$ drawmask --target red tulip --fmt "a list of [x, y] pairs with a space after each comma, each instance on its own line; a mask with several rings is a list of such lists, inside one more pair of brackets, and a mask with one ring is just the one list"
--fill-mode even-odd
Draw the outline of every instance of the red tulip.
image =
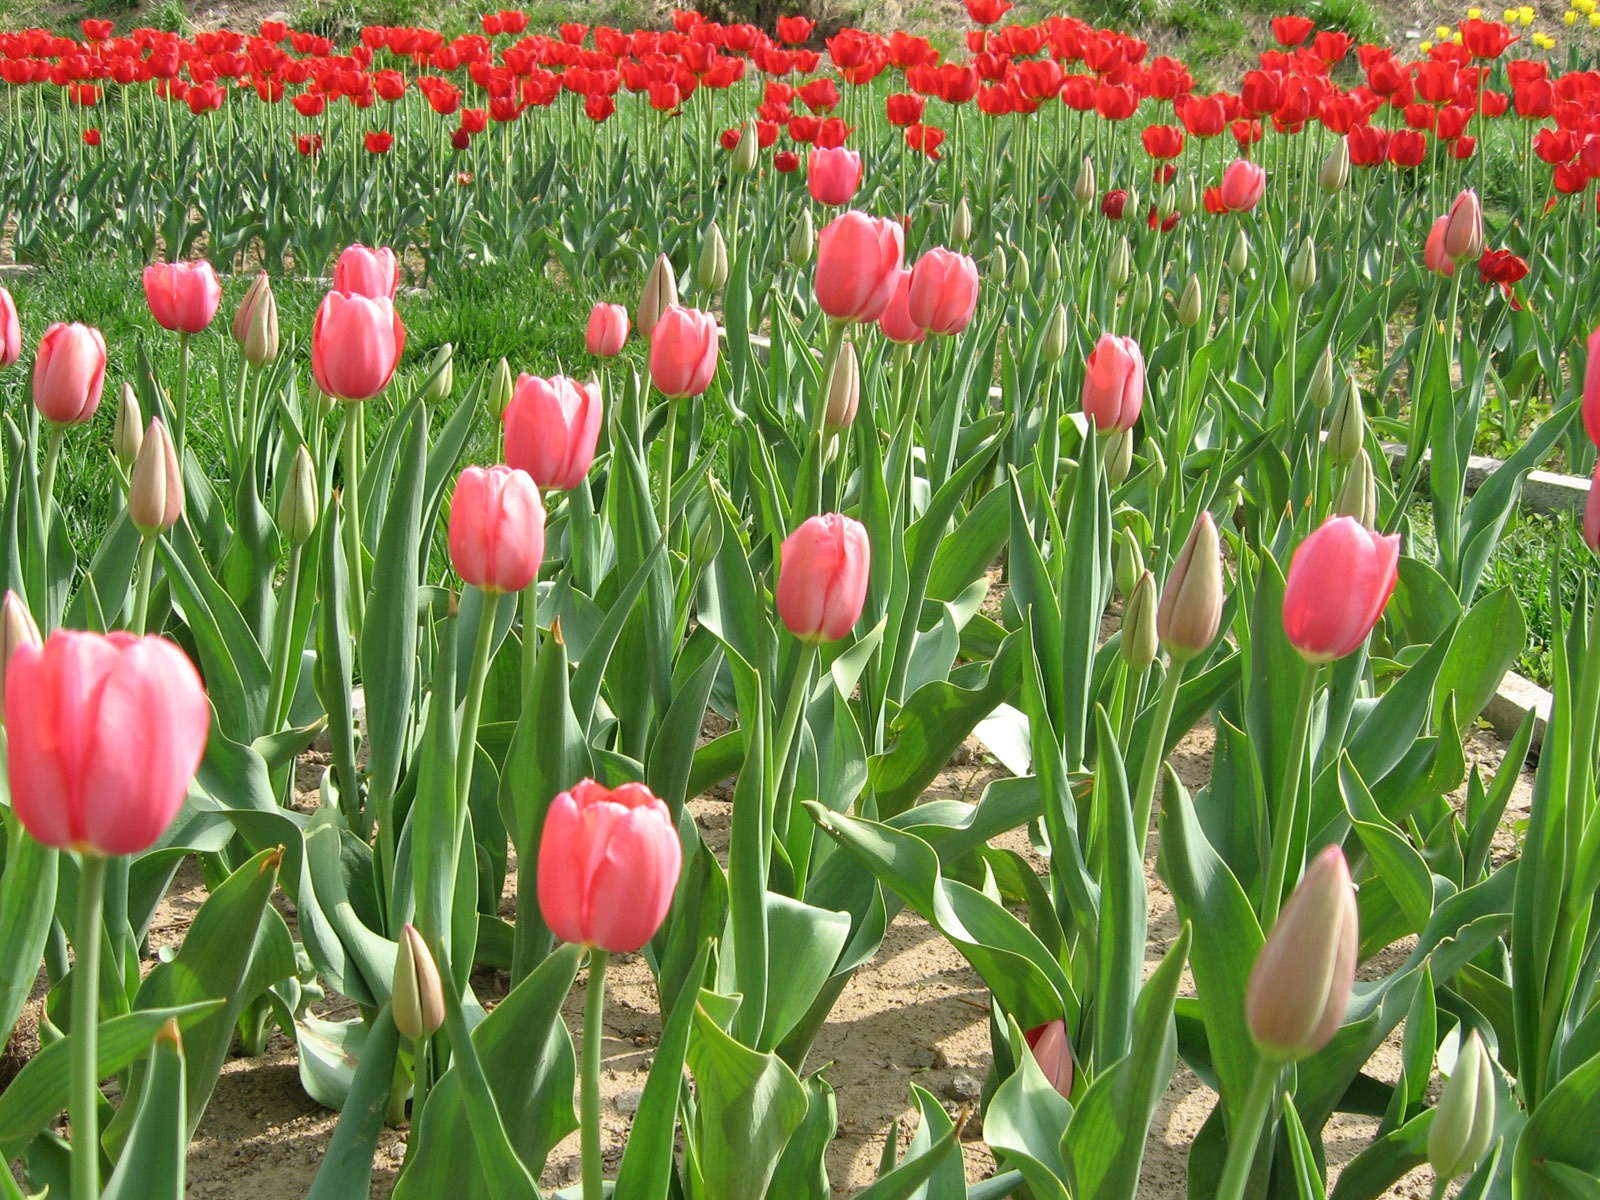
[[969, 17], [976, 23], [982, 25], [994, 25], [1013, 7], [1011, 0], [966, 0], [966, 7]]
[[1123, 219], [1124, 214], [1129, 195], [1126, 189], [1112, 189], [1105, 193], [1100, 206], [1103, 215], [1109, 219], [1119, 221]]
[[842, 148], [813, 148], [809, 151], [807, 166], [807, 181], [810, 194], [818, 203], [834, 206], [847, 204], [859, 185], [863, 174], [861, 157], [858, 152]]
[[912, 271], [902, 269], [894, 286], [889, 303], [878, 320], [878, 325], [882, 333], [892, 341], [902, 344], [918, 344], [925, 340], [927, 331], [915, 323], [910, 314], [909, 301]]
[[838, 640], [850, 632], [862, 614], [869, 579], [871, 550], [867, 532], [861, 522], [838, 514], [810, 517], [782, 543], [775, 599], [778, 615], [790, 632], [803, 641], [818, 643]]
[[877, 320], [886, 308], [904, 261], [904, 230], [898, 222], [853, 211], [842, 214], [820, 232], [815, 273], [815, 289], [819, 306], [830, 316], [840, 321], [861, 322]]
[[504, 447], [506, 464], [529, 474], [541, 489], [568, 490], [577, 486], [588, 472], [596, 450], [602, 414], [599, 384], [593, 382], [581, 384], [560, 375], [545, 380], [524, 373], [518, 378], [511, 400], [502, 418], [505, 424]]
[[1282, 47], [1295, 47], [1301, 45], [1312, 33], [1314, 26], [1312, 19], [1302, 16], [1287, 15], [1273, 18], [1270, 23], [1275, 38]]
[[374, 154], [380, 154], [387, 153], [392, 147], [394, 140], [393, 134], [387, 131], [367, 131], [364, 137], [365, 146], [368, 152]]
[[936, 161], [941, 157], [939, 148], [945, 139], [946, 135], [943, 129], [918, 122], [905, 128], [905, 140], [908, 148], [922, 152], [931, 160]]
[[86, 146], [93, 148], [101, 145], [102, 141], [101, 131], [97, 128], [93, 127], [89, 127], [84, 130], [83, 135], [83, 140]]
[[586, 330], [586, 347], [589, 353], [597, 357], [612, 357], [621, 352], [629, 332], [629, 318], [625, 306], [618, 304], [597, 303], [591, 312]]
[[643, 783], [629, 783], [611, 791], [587, 778], [554, 798], [547, 813], [539, 847], [537, 891], [541, 915], [557, 938], [614, 953], [629, 953], [641, 949], [657, 931], [670, 907], [682, 865], [682, 850], [670, 811]]
[[788, 174], [797, 171], [800, 164], [800, 158], [796, 152], [784, 150], [775, 152], [773, 162], [774, 169], [779, 173]]
[[1249, 211], [1255, 207], [1263, 195], [1266, 182], [1266, 174], [1263, 168], [1244, 159], [1235, 159], [1225, 170], [1222, 177], [1220, 195], [1223, 204], [1228, 211], [1235, 212]]
[[1447, 278], [1454, 274], [1456, 267], [1455, 261], [1445, 249], [1445, 235], [1450, 219], [1448, 215], [1440, 215], [1431, 227], [1425, 243], [1424, 252], [1424, 264], [1428, 270]]
[[1058, 1019], [1026, 1031], [1024, 1036], [1037, 1064], [1053, 1088], [1063, 1097], [1070, 1099], [1072, 1088], [1074, 1068], [1071, 1045], [1066, 1033], [1064, 1021]]
[[1587, 339], [1587, 358], [1584, 380], [1582, 412], [1585, 429], [1595, 444], [1600, 447], [1600, 328], [1596, 328]]
[[211, 712], [197, 671], [179, 648], [159, 638], [56, 630], [41, 647], [24, 642], [14, 648], [5, 674], [5, 711], [11, 803], [16, 817], [36, 840], [53, 847], [103, 855], [133, 854], [147, 849], [161, 836], [180, 808], [205, 746]]
[[405, 331], [399, 315], [389, 298], [374, 298], [335, 291], [327, 295], [319, 308], [313, 329], [312, 364], [314, 379], [325, 394], [343, 400], [364, 400], [379, 394], [390, 382], [404, 347]]
[[[1597, 461], [1596, 467], [1589, 484], [1581, 526], [1583, 540], [1595, 554], [1600, 554], [1600, 461]], [[1586, 400], [1585, 409], [1586, 426], [1588, 421], [1588, 405]]]
[[1476, 190], [1466, 189], [1459, 194], [1447, 218], [1443, 236], [1444, 250], [1453, 260], [1476, 259], [1482, 254], [1484, 240], [1484, 229], [1481, 208]]
[[459, 477], [449, 511], [448, 541], [451, 562], [464, 582], [493, 593], [519, 592], [535, 581], [543, 556], [545, 537], [545, 513], [536, 482], [525, 471], [498, 465], [489, 468], [467, 467]]
[[221, 286], [210, 262], [202, 261], [152, 265], [144, 269], [143, 280], [148, 306], [157, 323], [169, 331], [196, 334], [206, 329], [214, 317], [220, 303]]
[[1104, 334], [1087, 358], [1087, 371], [1082, 394], [1083, 411], [1099, 433], [1106, 434], [1128, 430], [1137, 422], [1142, 408], [1145, 380], [1145, 365], [1140, 347], [1134, 338]]
[[399, 279], [397, 259], [392, 249], [385, 247], [373, 249], [355, 243], [347, 248], [339, 255], [333, 274], [332, 290], [358, 296], [393, 299], [397, 292]]
[[1287, 575], [1284, 603], [1284, 627], [1289, 641], [1309, 663], [1331, 662], [1356, 650], [1371, 633], [1397, 583], [1400, 535], [1385, 536], [1368, 529], [1349, 516], [1330, 517], [1295, 549]]
[[1165, 125], [1152, 125], [1142, 131], [1142, 140], [1145, 151], [1150, 157], [1163, 160], [1175, 158], [1182, 152], [1184, 138], [1183, 132], [1175, 126]]
[[9, 367], [17, 362], [21, 351], [21, 339], [19, 315], [13, 299], [8, 290], [0, 285], [0, 368]]
[[912, 268], [908, 300], [909, 316], [916, 325], [933, 333], [956, 334], [965, 329], [972, 319], [978, 298], [979, 282], [976, 264], [970, 257], [942, 248], [935, 248], [924, 254]]
[[718, 350], [718, 327], [714, 316], [708, 312], [673, 305], [664, 310], [651, 332], [649, 368], [653, 384], [666, 396], [677, 398], [702, 394], [709, 385], [716, 370]]
[[56, 323], [49, 327], [42, 339], [35, 359], [32, 384], [33, 401], [42, 417], [58, 424], [77, 424], [89, 421], [99, 405], [103, 389], [107, 352], [105, 342], [99, 330], [80, 324]]
[[801, 15], [778, 16], [776, 23], [776, 29], [780, 40], [791, 45], [801, 44], [808, 40], [815, 26], [815, 21]]
[[922, 96], [906, 93], [888, 95], [886, 102], [886, 112], [889, 123], [897, 127], [906, 127], [919, 123], [924, 113], [926, 102]]

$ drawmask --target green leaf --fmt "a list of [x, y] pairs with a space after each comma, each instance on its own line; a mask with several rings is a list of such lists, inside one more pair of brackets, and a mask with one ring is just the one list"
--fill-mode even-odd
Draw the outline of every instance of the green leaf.
[[1283, 1129], [1290, 1151], [1290, 1163], [1295, 1181], [1298, 1200], [1326, 1200], [1319, 1168], [1312, 1148], [1291, 1096], [1286, 1095], [1284, 1100]]
[[1451, 640], [1449, 650], [1434, 689], [1433, 720], [1436, 727], [1442, 722], [1448, 697], [1455, 693], [1459, 737], [1463, 735], [1485, 706], [1525, 645], [1528, 630], [1513, 588], [1504, 587], [1482, 598], [1468, 611]]
[[353, 1084], [370, 1028], [367, 1022], [359, 1017], [344, 1021], [329, 1021], [308, 1013], [295, 1020], [295, 1040], [301, 1086], [312, 1099], [335, 1112], [343, 1110]]
[[849, 913], [823, 910], [769, 891], [766, 895], [769, 952], [767, 1008], [756, 1049], [765, 1050], [777, 1048], [806, 1013], [825, 982], [829, 979], [852, 931]]
[[1100, 922], [1096, 933], [1098, 956], [1094, 1010], [1095, 1022], [1092, 1063], [1098, 1070], [1121, 1059], [1131, 1051], [1135, 1001], [1143, 966], [1142, 956], [1130, 951], [1147, 943], [1148, 896], [1138, 838], [1135, 832], [1127, 779], [1115, 733], [1103, 707], [1096, 705], [1094, 713], [1098, 754], [1093, 805], [1101, 822], [1105, 855], [1100, 896]]
[[[56, 900], [59, 852], [30, 838], [8, 806], [2, 809], [7, 842], [0, 883], [0, 1045], [5, 1044], [32, 991], [51, 927]], [[0, 782], [0, 794], [6, 790], [5, 782]], [[4, 744], [4, 733], [0, 729], [0, 745]]]
[[819, 1071], [801, 1081], [807, 1100], [805, 1118], [786, 1144], [769, 1188], [765, 1194], [766, 1200], [828, 1200], [831, 1194], [826, 1169], [825, 1156], [827, 1148], [837, 1134], [838, 1116], [834, 1090]]
[[[1519, 1194], [1530, 1198], [1590, 1196], [1600, 1193], [1600, 1139], [1595, 1138], [1595, 1130], [1600, 1127], [1600, 1054], [1574, 1068], [1550, 1091], [1530, 1116], [1518, 1140], [1513, 1160], [1513, 1177]], [[1579, 1178], [1587, 1179], [1584, 1187], [1571, 1191]]]
[[1072, 1104], [1053, 1089], [1025, 1042], [1018, 1020], [1008, 1015], [1007, 1020], [1012, 1054], [1019, 1067], [996, 1090], [984, 1118], [984, 1138], [1005, 1164], [1019, 1168], [1037, 1200], [1068, 1200], [1066, 1165], [1061, 1153], [1063, 1134], [1067, 1131], [1074, 1114]]
[[1398, 1129], [1372, 1142], [1342, 1169], [1331, 1194], [1331, 1200], [1379, 1200], [1405, 1173], [1427, 1162], [1427, 1138], [1435, 1110], [1431, 1106]]
[[186, 1162], [188, 1134], [183, 1118], [185, 1107], [185, 1059], [182, 1039], [175, 1026], [156, 1037], [128, 1141], [113, 1173], [102, 1194], [103, 1200], [182, 1200], [185, 1194]]
[[345, 1200], [349, 1197], [369, 1194], [375, 1153], [389, 1105], [400, 1036], [396, 1030], [388, 1004], [380, 1010], [364, 1040], [360, 1060], [349, 1085], [347, 1098], [324, 1157], [306, 1200]]
[[[953, 1152], [958, 1144], [959, 1130], [936, 1098], [916, 1084], [911, 1084], [911, 1091], [920, 1115], [918, 1129], [899, 1165], [882, 1175], [870, 1186], [856, 1194], [856, 1200], [965, 1200], [968, 1195], [961, 1155]], [[892, 1143], [885, 1146], [886, 1155], [893, 1152]]]

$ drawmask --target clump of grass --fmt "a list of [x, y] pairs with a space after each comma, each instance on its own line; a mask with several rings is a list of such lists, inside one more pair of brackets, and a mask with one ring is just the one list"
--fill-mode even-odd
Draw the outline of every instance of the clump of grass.
[[1307, 13], [1316, 21], [1318, 28], [1343, 32], [1351, 36], [1358, 44], [1366, 42], [1381, 42], [1385, 40], [1385, 26], [1376, 9], [1366, 0], [1316, 0]]

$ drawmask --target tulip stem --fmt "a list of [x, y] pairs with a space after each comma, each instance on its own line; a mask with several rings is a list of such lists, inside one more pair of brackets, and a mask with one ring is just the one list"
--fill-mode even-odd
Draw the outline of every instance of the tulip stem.
[[157, 539], [152, 536], [141, 537], [138, 555], [138, 578], [136, 584], [134, 609], [129, 631], [140, 637], [147, 632], [148, 612]]
[[1223, 1173], [1216, 1194], [1216, 1200], [1242, 1200], [1262, 1128], [1268, 1114], [1279, 1073], [1278, 1065], [1261, 1058], [1257, 1063], [1238, 1122], [1230, 1132], [1228, 1152]]
[[1436, 1172], [1430, 1193], [1430, 1200], [1444, 1200], [1450, 1182], [1448, 1178], [1440, 1176]]
[[668, 397], [662, 469], [662, 506], [660, 518], [662, 534], [666, 538], [671, 527], [671, 507], [676, 434], [679, 415], [680, 397]]
[[349, 563], [351, 621], [353, 632], [358, 642], [364, 621], [365, 592], [359, 495], [360, 453], [360, 402], [345, 402], [343, 447], [345, 466], [344, 491], [348, 498], [345, 530]]
[[80, 1200], [97, 1200], [100, 1192], [97, 1055], [101, 915], [108, 860], [89, 851], [81, 856], [75, 935], [72, 1004], [73, 1017], [69, 1101], [72, 1141], [71, 1167], [72, 1195]]
[[278, 732], [286, 722], [288, 716], [286, 699], [287, 683], [292, 654], [299, 648], [292, 645], [290, 635], [295, 628], [294, 611], [298, 602], [298, 591], [301, 569], [301, 547], [296, 545], [291, 548], [284, 582], [278, 596], [278, 609], [284, 616], [276, 631], [267, 713], [268, 733]]
[[603, 1200], [603, 1164], [601, 1148], [601, 1113], [600, 1078], [602, 1059], [604, 990], [608, 953], [598, 948], [591, 948], [589, 973], [586, 991], [582, 1057], [581, 1099], [582, 1200]]
[[1264, 883], [1261, 910], [1261, 929], [1269, 932], [1277, 919], [1286, 880], [1290, 847], [1298, 817], [1298, 795], [1305, 766], [1305, 754], [1318, 671], [1315, 664], [1306, 663], [1303, 669], [1286, 762], [1287, 777], [1283, 786], [1282, 797], [1272, 830], [1270, 865]]
[[[41, 561], [47, 568], [54, 512], [54, 489], [58, 464], [66, 430], [66, 426], [50, 421], [40, 482], [40, 506], [42, 517], [43, 539]], [[43, 596], [33, 602], [42, 604]]]
[[484, 591], [482, 604], [462, 715], [456, 764], [457, 848], [464, 831], [464, 819], [467, 811], [484, 686], [490, 664], [497, 612], [502, 596], [499, 591]]
[[[811, 674], [821, 651], [816, 643], [808, 642], [796, 667], [778, 729], [774, 750], [776, 755], [775, 768], [770, 780], [778, 800], [772, 829], [768, 831], [772, 838], [787, 842], [789, 820], [792, 807], [792, 788], [785, 785], [786, 775], [794, 758], [793, 753], [800, 716], [810, 691]], [[770, 843], [765, 849], [770, 860], [771, 848]], [[802, 866], [796, 863], [796, 871]]]
[[1157, 789], [1165, 741], [1186, 661], [1170, 660], [1158, 695], [1155, 719], [1151, 727], [1138, 779], [1139, 791], [1134, 813], [1134, 831], [1140, 847], [1140, 857], [1142, 861], [1153, 811], [1155, 793]]
[[826, 420], [828, 395], [831, 378], [842, 347], [846, 327], [844, 322], [829, 318], [827, 337], [819, 386], [811, 416], [811, 433], [816, 457], [813, 475], [815, 513], [806, 515], [820, 514], [823, 510], [823, 484], [826, 454]]
[[174, 418], [173, 439], [180, 463], [185, 444], [187, 402], [189, 386], [191, 334], [184, 332], [179, 335], [180, 350], [179, 371], [177, 387], [174, 396]]

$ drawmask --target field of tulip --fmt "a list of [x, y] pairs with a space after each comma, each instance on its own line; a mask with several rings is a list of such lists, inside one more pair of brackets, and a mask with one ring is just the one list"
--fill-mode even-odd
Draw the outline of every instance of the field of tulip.
[[[521, 12], [483, 14], [480, 34], [369, 26], [351, 47], [268, 20], [255, 32], [0, 31], [0, 337], [0, 1029], [10, 1040], [0, 1096], [0, 1199], [281, 1195], [665, 1200], [1084, 1200], [1600, 1196], [1600, 490], [1563, 524], [1525, 523], [1518, 499], [1535, 468], [1600, 479], [1600, 71], [1577, 33], [1594, 0], [1548, 36], [1529, 9], [1470, 15], [1403, 51], [1280, 15], [1256, 66], [1216, 91], [1135, 37], [1065, 16], [1011, 23], [1006, 0], [967, 0], [962, 51], [784, 16], [769, 30], [675, 11], [666, 29], [532, 28]], [[190, 1177], [232, 1072], [289, 1061], [306, 1104], [337, 1113], [300, 1175]], [[1549, 714], [1488, 745], [1479, 722], [1510, 667], [1532, 660], [1551, 687]], [[896, 1090], [892, 1119], [857, 1106], [877, 1065]], [[906, 1010], [894, 1025], [862, 1018], [873, 997]], [[645, 1056], [619, 1085], [622, 1034]], [[1503, 461], [1469, 489], [1469, 458]], [[1177, 1107], [1199, 1115], [1170, 1146]]]

